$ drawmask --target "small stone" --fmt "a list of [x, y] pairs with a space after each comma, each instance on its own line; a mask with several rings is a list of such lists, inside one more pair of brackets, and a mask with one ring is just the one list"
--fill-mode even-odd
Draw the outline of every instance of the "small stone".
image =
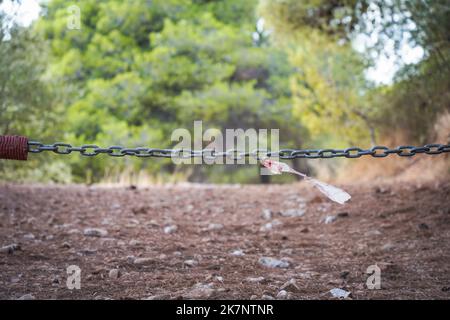
[[244, 256], [245, 254], [242, 250], [238, 249], [239, 250], [235, 250], [231, 252], [231, 255], [236, 256]]
[[209, 224], [207, 229], [210, 230], [220, 230], [224, 228], [224, 226], [222, 224], [218, 223], [211, 223]]
[[283, 224], [282, 223], [282, 222], [276, 219], [275, 219], [271, 222], [269, 222], [263, 225], [260, 229], [261, 232], [266, 232], [271, 230], [275, 227]]
[[167, 257], [167, 255], [163, 253], [161, 254], [160, 254], [158, 258], [160, 259], [158, 260], [165, 260]]
[[[303, 279], [311, 279], [313, 275], [312, 273], [308, 271], [309, 272], [306, 272], [298, 273], [297, 276]], [[297, 266], [296, 269], [298, 268]]]
[[96, 295], [98, 296], [94, 296], [93, 300], [113, 300], [112, 298], [100, 295]]
[[304, 215], [306, 211], [305, 208], [301, 208], [297, 209], [291, 209], [285, 210], [280, 212], [280, 215], [284, 217], [300, 217]]
[[24, 239], [29, 240], [34, 240], [35, 238], [35, 236], [31, 233], [27, 234], [26, 233], [23, 237]]
[[119, 269], [111, 269], [109, 272], [109, 278], [114, 279], [115, 279], [119, 278], [120, 274], [120, 273]]
[[340, 278], [345, 279], [347, 278], [350, 273], [349, 271], [344, 271], [340, 273]]
[[132, 255], [128, 255], [130, 256], [127, 256], [125, 260], [126, 260], [127, 263], [129, 263], [133, 264], [136, 259], [136, 257]]
[[140, 223], [140, 221], [136, 219], [130, 219], [129, 221], [130, 225], [139, 225]]
[[287, 268], [290, 266], [289, 262], [269, 257], [262, 257], [259, 259], [259, 263], [264, 266], [266, 267], [273, 268]]
[[274, 297], [273, 297], [269, 295], [263, 294], [261, 298], [263, 300], [275, 300]]
[[154, 219], [152, 219], [146, 222], [145, 223], [146, 226], [153, 227], [158, 227], [161, 225]]
[[287, 299], [289, 296], [288, 292], [284, 290], [280, 290], [282, 291], [279, 291], [276, 297], [279, 299]]
[[5, 253], [12, 254], [13, 252], [21, 250], [21, 249], [20, 245], [16, 244], [9, 244], [11, 245], [7, 245], [0, 248], [0, 252]]
[[68, 248], [66, 249], [71, 248], [71, 246], [68, 242], [64, 242], [61, 246], [63, 247], [61, 248]]
[[345, 290], [338, 288], [333, 288], [335, 289], [331, 289], [330, 292], [334, 298], [344, 299], [350, 296], [351, 294], [351, 293]]
[[171, 234], [177, 231], [178, 229], [179, 228], [175, 225], [169, 225], [163, 228], [164, 232], [164, 233], [169, 234]]
[[396, 247], [395, 246], [395, 245], [391, 243], [387, 243], [380, 248], [384, 251], [388, 251]]
[[129, 241], [129, 245], [132, 246], [137, 246], [141, 245], [141, 242], [139, 240], [133, 239]]
[[268, 220], [272, 219], [272, 211], [269, 209], [263, 209], [262, 211], [262, 215], [261, 215], [263, 219]]
[[95, 228], [88, 228], [84, 229], [83, 233], [85, 236], [96, 237], [103, 237], [107, 235], [108, 233], [105, 229]]
[[26, 294], [24, 295], [17, 299], [20, 300], [35, 300], [35, 297], [31, 294]]
[[296, 292], [300, 291], [299, 287], [297, 285], [296, 280], [292, 278], [293, 279], [291, 279], [283, 284], [280, 288], [280, 290], [286, 290], [292, 292]]
[[309, 229], [305, 227], [306, 228], [304, 228], [301, 230], [299, 231], [302, 233], [308, 233], [309, 231]]
[[273, 227], [272, 223], [268, 223], [264, 224], [263, 226], [261, 226], [259, 230], [262, 232], [266, 232], [272, 230], [273, 228]]
[[198, 265], [198, 261], [191, 259], [190, 260], [186, 260], [185, 259], [184, 264], [190, 267], [194, 267]]
[[258, 299], [257, 295], [252, 295], [251, 297], [250, 295], [250, 300], [257, 300]]
[[265, 278], [261, 276], [262, 277], [247, 277], [246, 280], [248, 282], [255, 283], [259, 283], [265, 280]]
[[12, 283], [16, 283], [20, 282], [20, 279], [22, 275], [21, 274], [17, 277], [12, 277], [10, 281]]
[[326, 216], [323, 221], [325, 224], [329, 224], [335, 222], [337, 218], [338, 217], [334, 216], [330, 215], [332, 216]]
[[145, 265], [149, 265], [155, 263], [155, 260], [152, 258], [135, 258], [133, 261], [134, 264], [137, 265], [141, 266]]
[[155, 295], [143, 298], [142, 300], [167, 300], [171, 297], [170, 296], [169, 294], [157, 294], [159, 295]]

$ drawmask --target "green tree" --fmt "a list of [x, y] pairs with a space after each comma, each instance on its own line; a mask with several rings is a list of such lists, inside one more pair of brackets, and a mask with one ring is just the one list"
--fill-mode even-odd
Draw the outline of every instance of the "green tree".
[[52, 119], [47, 117], [53, 108], [52, 93], [48, 85], [50, 81], [46, 75], [46, 47], [41, 38], [30, 30], [17, 25], [4, 13], [0, 13], [0, 127], [0, 132], [4, 134], [31, 134], [37, 131], [45, 131], [45, 119]]
[[[329, 96], [329, 101], [322, 106], [332, 112], [328, 115], [343, 126], [355, 115], [361, 119], [360, 123], [368, 126], [373, 141], [377, 132], [385, 135], [392, 131], [393, 126], [408, 133], [413, 140], [423, 142], [428, 137], [437, 115], [448, 109], [450, 43], [448, 39], [450, 8], [446, 0], [428, 1], [418, 1], [396, 0], [392, 1], [372, 0], [343, 0], [339, 1], [317, 0], [300, 1], [290, 0], [281, 1], [273, 0], [261, 0], [259, 7], [260, 14], [266, 18], [275, 31], [278, 39], [290, 39], [303, 35], [302, 43], [297, 43], [300, 50], [304, 50], [304, 42], [317, 42], [326, 48], [328, 63], [334, 61], [339, 65], [338, 59], [343, 47], [347, 47], [346, 56], [356, 55], [348, 45], [358, 36], [362, 35], [371, 39], [366, 45], [366, 51], [364, 55], [366, 67], [382, 55], [396, 55], [398, 64], [403, 67], [397, 74], [394, 85], [370, 89], [370, 83], [357, 81], [348, 86], [349, 94], [341, 92], [333, 98], [334, 86], [329, 86], [325, 78], [339, 77], [339, 72], [335, 72], [313, 84], [303, 81], [303, 90], [319, 92], [320, 86], [327, 86], [330, 95], [323, 91], [315, 96], [323, 98]], [[402, 47], [407, 44], [412, 47], [421, 47], [424, 51], [424, 58], [418, 65], [405, 65], [402, 59]], [[361, 63], [347, 64], [347, 76], [350, 80], [361, 73]], [[335, 104], [336, 98], [355, 97], [355, 93], [363, 96], [363, 100], [352, 100], [343, 105]], [[310, 51], [311, 55], [323, 56], [321, 48], [317, 45], [317, 51]], [[317, 113], [317, 121], [320, 116], [326, 129], [327, 118]], [[307, 102], [302, 99], [295, 104], [301, 106]], [[294, 81], [294, 92], [298, 87], [298, 81]], [[319, 74], [323, 68], [319, 67], [315, 69]], [[355, 114], [348, 113], [348, 106]], [[393, 50], [385, 50], [391, 46]], [[306, 66], [303, 61], [300, 66]], [[359, 134], [356, 130], [354, 136]], [[319, 130], [321, 125], [317, 123]], [[309, 119], [304, 122], [310, 123]]]
[[[61, 116], [56, 103], [59, 98], [59, 94], [52, 78], [47, 71], [48, 66], [48, 47], [43, 38], [31, 28], [20, 26], [15, 21], [15, 17], [9, 13], [0, 12], [0, 135], [20, 135], [27, 136], [33, 139], [53, 139], [61, 129], [58, 122]], [[70, 170], [61, 162], [48, 163], [43, 159], [36, 159], [31, 156], [29, 162], [0, 161], [0, 175], [4, 180], [21, 181], [25, 180], [58, 181], [70, 181]]]
[[[81, 30], [68, 30], [65, 25], [69, 14], [66, 1], [53, 0], [46, 5], [45, 14], [36, 26], [50, 42], [54, 59], [50, 71], [64, 86], [67, 98], [64, 102], [67, 116], [65, 126], [69, 129], [66, 138], [78, 143], [120, 144], [170, 147], [171, 130], [181, 126], [191, 128], [193, 120], [203, 119], [206, 126], [214, 126], [220, 129], [240, 127], [259, 127], [269, 125], [276, 128], [286, 125], [278, 113], [291, 114], [289, 75], [292, 70], [284, 52], [275, 48], [255, 43], [253, 36], [256, 22], [255, 9], [257, 1], [189, 1], [185, 0], [124, 2], [115, 0], [100, 2], [85, 0], [76, 2], [81, 12]], [[106, 160], [99, 160], [94, 163], [72, 158], [72, 170], [78, 179], [102, 179], [106, 173]], [[128, 168], [167, 172], [171, 172], [175, 169], [170, 162], [145, 162], [137, 160], [117, 163], [118, 170]], [[284, 139], [289, 142], [294, 134], [286, 134]], [[84, 174], [85, 166], [90, 166], [88, 174]]]

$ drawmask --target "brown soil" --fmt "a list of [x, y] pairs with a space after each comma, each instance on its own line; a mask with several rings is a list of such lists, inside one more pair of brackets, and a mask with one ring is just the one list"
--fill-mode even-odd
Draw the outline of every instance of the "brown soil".
[[[146, 298], [177, 299], [181, 298], [240, 299], [260, 298], [264, 295], [276, 296], [285, 281], [295, 279], [297, 286], [286, 288], [291, 299], [332, 299], [329, 289], [340, 288], [350, 291], [353, 299], [426, 299], [450, 299], [450, 182], [439, 183], [406, 183], [398, 185], [342, 185], [354, 198], [347, 204], [342, 206], [329, 201], [304, 184], [259, 186], [220, 186], [198, 185], [159, 186], [134, 188], [116, 187], [0, 185], [0, 247], [16, 243], [22, 248], [13, 252], [0, 252], [0, 299], [15, 299], [29, 293], [38, 299], [139, 299]], [[381, 268], [381, 290], [369, 290], [366, 286], [367, 268], [375, 263]], [[81, 267], [81, 290], [68, 290], [66, 269], [70, 264]], [[258, 262], [261, 257], [282, 258], [289, 263], [289, 268], [267, 268]], [[303, 204], [307, 207], [303, 217], [283, 217], [278, 213], [283, 210], [297, 208]], [[84, 228], [103, 228], [109, 233], [100, 237], [84, 236]], [[282, 223], [267, 231], [260, 231], [261, 227], [274, 219]], [[326, 216], [340, 214], [336, 221], [326, 224], [321, 220]], [[270, 209], [274, 216], [272, 220], [262, 218], [262, 209]], [[175, 225], [179, 228], [174, 233], [164, 233], [164, 226]], [[109, 271], [116, 268], [121, 272], [118, 278], [109, 277]], [[245, 255], [237, 257], [230, 252], [241, 249]], [[249, 277], [264, 277], [260, 282], [250, 282]]]

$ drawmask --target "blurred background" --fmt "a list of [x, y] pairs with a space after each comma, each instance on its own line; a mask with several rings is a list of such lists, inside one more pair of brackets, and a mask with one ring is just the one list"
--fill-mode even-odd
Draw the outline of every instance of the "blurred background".
[[[23, 1], [0, 0], [0, 134], [18, 134], [47, 143], [62, 141], [77, 145], [83, 144], [138, 146], [168, 148], [174, 145], [169, 138], [176, 127], [192, 130], [193, 120], [203, 120], [203, 128], [279, 128], [281, 148], [344, 148], [352, 146], [367, 148], [379, 143], [394, 146], [404, 144], [449, 143], [450, 123], [450, 4], [448, 0], [304, 0], [135, 0]], [[187, 181], [218, 183], [256, 183], [260, 181], [259, 171], [253, 166], [174, 165], [170, 160], [98, 157], [85, 158], [78, 155], [60, 156], [50, 153], [31, 155], [28, 162], [0, 161], [0, 180], [7, 181], [78, 183], [153, 183]], [[387, 159], [331, 160], [296, 161], [290, 164], [305, 172], [331, 180], [371, 179], [384, 175], [418, 175], [441, 176], [449, 173], [448, 159], [441, 157], [433, 162], [391, 156]], [[293, 176], [274, 177], [275, 182], [293, 182]], [[405, 174], [405, 168], [414, 168]]]

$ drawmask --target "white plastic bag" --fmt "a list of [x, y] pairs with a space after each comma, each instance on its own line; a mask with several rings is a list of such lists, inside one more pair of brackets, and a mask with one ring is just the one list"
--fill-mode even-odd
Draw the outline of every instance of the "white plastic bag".
[[351, 197], [348, 193], [341, 189], [336, 187], [312, 178], [289, 167], [287, 164], [267, 158], [262, 160], [261, 159], [261, 164], [268, 169], [274, 174], [280, 174], [284, 172], [292, 173], [300, 176], [304, 178], [306, 182], [311, 184], [324, 194], [330, 199], [340, 204], [343, 204], [351, 198]]

